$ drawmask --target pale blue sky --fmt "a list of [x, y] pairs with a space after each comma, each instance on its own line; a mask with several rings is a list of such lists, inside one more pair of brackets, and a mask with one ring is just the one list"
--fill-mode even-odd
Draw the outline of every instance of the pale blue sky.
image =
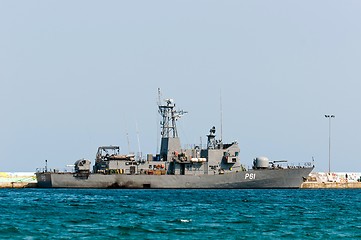
[[125, 154], [128, 150], [126, 133], [128, 133], [132, 152], [138, 149], [136, 129], [137, 124], [142, 153], [155, 153], [157, 146], [157, 88], [161, 87], [164, 97], [173, 97], [178, 106], [189, 112], [179, 123], [179, 133], [183, 144], [205, 142], [205, 136], [214, 124], [220, 130], [220, 90], [223, 102], [223, 141], [238, 140], [241, 150], [241, 161], [250, 167], [253, 158], [264, 155], [274, 160], [283, 159], [298, 163], [315, 159], [316, 171], [328, 171], [328, 121], [323, 114], [335, 114], [336, 118], [332, 120], [332, 156], [331, 171], [361, 171], [360, 139], [361, 133], [360, 91], [361, 87], [361, 1], [250, 1], [23, 1], [0, 0], [0, 105], [1, 109], [0, 130], [0, 171], [34, 171], [48, 160], [50, 168], [61, 168], [85, 156], [93, 162], [98, 145], [120, 145]]

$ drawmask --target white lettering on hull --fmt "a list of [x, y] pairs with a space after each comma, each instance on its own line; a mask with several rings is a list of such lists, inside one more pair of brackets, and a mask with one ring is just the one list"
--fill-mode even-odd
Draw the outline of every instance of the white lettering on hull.
[[251, 180], [256, 179], [256, 174], [254, 173], [246, 173], [245, 175], [245, 179], [247, 179]]

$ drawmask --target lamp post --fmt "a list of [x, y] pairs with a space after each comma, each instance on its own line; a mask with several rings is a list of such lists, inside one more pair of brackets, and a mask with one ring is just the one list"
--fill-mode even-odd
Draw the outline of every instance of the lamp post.
[[328, 171], [329, 175], [331, 171], [330, 167], [331, 163], [331, 119], [336, 117], [334, 116], [336, 115], [325, 115], [325, 117], [329, 119], [329, 167]]

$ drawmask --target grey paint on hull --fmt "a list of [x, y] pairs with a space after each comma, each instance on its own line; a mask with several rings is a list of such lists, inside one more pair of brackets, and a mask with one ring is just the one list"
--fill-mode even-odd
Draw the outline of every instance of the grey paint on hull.
[[269, 188], [299, 188], [304, 180], [314, 168], [292, 168], [290, 169], [276, 169], [254, 170], [215, 175], [132, 175], [116, 174], [112, 175], [94, 174], [90, 174], [87, 179], [76, 178], [71, 173], [37, 173], [38, 186], [48, 188], [136, 188], [140, 189], [147, 188], [151, 188], [160, 189], [164, 188], [173, 189], [200, 189], [204, 188], [217, 189], [246, 189]]

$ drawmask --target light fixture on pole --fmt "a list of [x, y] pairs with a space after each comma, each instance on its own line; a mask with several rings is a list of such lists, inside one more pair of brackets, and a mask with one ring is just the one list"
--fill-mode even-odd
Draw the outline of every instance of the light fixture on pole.
[[330, 175], [331, 171], [331, 167], [330, 169], [331, 161], [331, 119], [336, 117], [334, 116], [336, 115], [325, 115], [325, 117], [329, 119], [329, 167], [328, 172]]

